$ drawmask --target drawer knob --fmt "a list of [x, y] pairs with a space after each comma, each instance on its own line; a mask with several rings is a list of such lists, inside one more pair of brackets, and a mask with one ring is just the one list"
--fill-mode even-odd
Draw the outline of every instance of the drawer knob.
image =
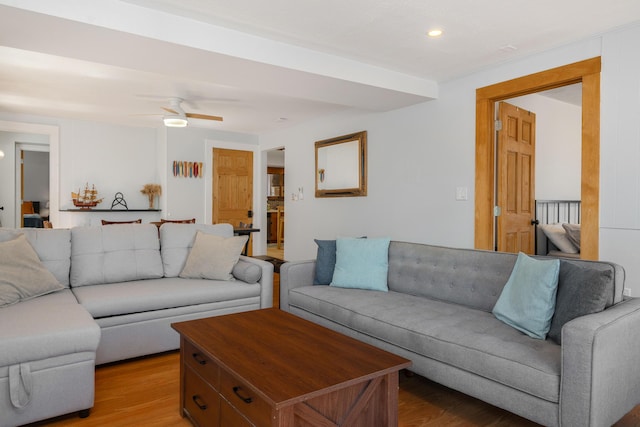
[[199, 395], [193, 395], [192, 398], [193, 402], [197, 405], [199, 409], [203, 410], [203, 411], [207, 409], [207, 404], [203, 402]]
[[196, 362], [200, 364], [201, 365], [206, 365], [207, 361], [198, 353], [193, 353], [192, 356]]
[[248, 404], [252, 403], [252, 398], [250, 397], [245, 397], [240, 394], [241, 387], [236, 386], [232, 388], [235, 395], [246, 403]]

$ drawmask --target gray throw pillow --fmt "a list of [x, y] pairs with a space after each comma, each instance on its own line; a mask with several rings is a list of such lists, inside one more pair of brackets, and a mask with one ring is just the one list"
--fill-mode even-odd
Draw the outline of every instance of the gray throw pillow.
[[336, 240], [322, 240], [314, 239], [318, 247], [317, 251], [315, 275], [313, 285], [329, 285], [332, 280], [336, 262]]
[[243, 260], [239, 260], [233, 268], [232, 273], [235, 278], [243, 281], [247, 283], [252, 284], [257, 283], [261, 279], [262, 273], [262, 269], [257, 265]]
[[50, 271], [46, 269], [33, 248], [27, 240], [24, 234], [20, 234], [16, 239], [0, 243], [0, 307], [5, 306], [60, 290], [64, 288]]
[[560, 270], [555, 312], [552, 319], [548, 337], [561, 345], [561, 331], [564, 324], [580, 316], [599, 312], [604, 310], [608, 298], [613, 292], [613, 278], [612, 271], [608, 270], [602, 271], [582, 267], [562, 260]]

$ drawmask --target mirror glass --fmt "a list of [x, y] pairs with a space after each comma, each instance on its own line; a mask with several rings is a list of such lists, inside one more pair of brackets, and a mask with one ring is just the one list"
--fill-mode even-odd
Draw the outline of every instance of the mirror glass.
[[366, 181], [367, 174], [366, 143], [366, 131], [315, 142], [316, 166], [316, 197], [333, 197], [366, 196], [367, 192]]

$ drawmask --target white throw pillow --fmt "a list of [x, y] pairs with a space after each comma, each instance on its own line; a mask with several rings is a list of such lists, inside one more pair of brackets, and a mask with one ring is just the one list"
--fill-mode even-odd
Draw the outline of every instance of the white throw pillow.
[[237, 236], [226, 238], [219, 236], [208, 234], [198, 231], [195, 240], [183, 269], [179, 276], [183, 278], [201, 278], [215, 280], [235, 280], [231, 272], [238, 261], [243, 248], [248, 239], [248, 236]]
[[574, 254], [579, 253], [578, 249], [574, 246], [568, 238], [565, 230], [561, 224], [542, 224], [538, 226], [541, 227], [544, 233], [551, 242], [561, 251], [565, 253]]
[[33, 248], [27, 240], [24, 234], [20, 234], [16, 239], [0, 243], [0, 307], [10, 305], [25, 300], [50, 293], [64, 288], [50, 271], [46, 269]]

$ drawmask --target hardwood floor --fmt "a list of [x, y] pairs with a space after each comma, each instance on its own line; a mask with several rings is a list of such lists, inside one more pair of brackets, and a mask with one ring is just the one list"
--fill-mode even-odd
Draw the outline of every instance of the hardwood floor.
[[[95, 405], [88, 418], [80, 419], [74, 414], [31, 426], [72, 427], [108, 427], [133, 426], [172, 427], [191, 426], [190, 422], [180, 416], [179, 409], [179, 354], [177, 351], [96, 368], [96, 392]], [[408, 377], [400, 372], [399, 411], [399, 427], [469, 426], [520, 427], [537, 425], [520, 417], [430, 381], [418, 375]], [[640, 405], [617, 423], [617, 427], [640, 426]]]
[[278, 249], [275, 244], [271, 244], [267, 245], [267, 255], [276, 258], [284, 260], [284, 245], [281, 246], [281, 249]]

